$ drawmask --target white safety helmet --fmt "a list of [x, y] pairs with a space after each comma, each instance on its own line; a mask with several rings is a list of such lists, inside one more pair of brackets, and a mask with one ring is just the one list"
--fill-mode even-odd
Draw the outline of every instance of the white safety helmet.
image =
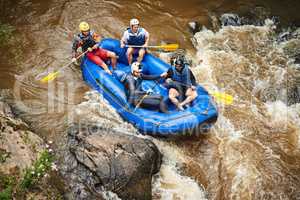
[[139, 23], [138, 19], [137, 19], [134, 18], [130, 20], [130, 26], [139, 25]]
[[131, 73], [133, 73], [135, 71], [140, 71], [140, 63], [138, 62], [133, 62], [131, 65]]

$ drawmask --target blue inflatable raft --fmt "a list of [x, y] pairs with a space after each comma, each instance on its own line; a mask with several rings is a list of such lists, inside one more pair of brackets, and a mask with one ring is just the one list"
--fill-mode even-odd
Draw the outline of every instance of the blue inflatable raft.
[[[165, 136], [199, 133], [210, 128], [213, 123], [217, 120], [218, 112], [211, 97], [205, 89], [198, 85], [197, 87], [198, 97], [192, 102], [191, 106], [183, 111], [177, 111], [174, 105], [170, 101], [168, 105], [170, 113], [162, 113], [157, 111], [140, 108], [136, 108], [127, 102], [126, 91], [122, 83], [118, 81], [115, 77], [108, 74], [98, 66], [85, 57], [82, 62], [81, 67], [84, 81], [90, 85], [94, 89], [101, 93], [105, 98], [125, 120], [133, 124], [141, 133], [146, 134]], [[112, 39], [105, 39], [101, 41], [100, 46], [116, 53], [119, 57], [117, 65], [117, 70], [122, 70], [126, 72], [130, 72], [126, 56], [126, 49], [122, 49], [118, 40]], [[160, 74], [163, 72], [167, 71], [170, 65], [149, 53], [146, 54], [142, 63], [143, 65], [143, 72], [150, 74]], [[142, 87], [146, 92], [150, 87], [154, 93], [158, 93], [166, 97], [168, 96], [168, 90], [160, 84], [156, 82], [146, 80], [142, 82]]]

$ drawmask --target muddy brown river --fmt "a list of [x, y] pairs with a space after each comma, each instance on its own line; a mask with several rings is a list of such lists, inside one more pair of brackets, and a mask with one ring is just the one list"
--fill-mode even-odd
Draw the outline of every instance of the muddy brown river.
[[[75, 66], [68, 68], [51, 84], [41, 84], [38, 80], [49, 72], [59, 68], [70, 62], [72, 38], [76, 34], [79, 22], [86, 21], [103, 37], [120, 38], [130, 19], [135, 16], [150, 33], [150, 43], [154, 45], [165, 42], [178, 43], [187, 53], [194, 64], [193, 70], [199, 82], [208, 88], [221, 90], [234, 96], [235, 100], [233, 105], [219, 105], [220, 116], [215, 126], [207, 133], [197, 137], [172, 141], [148, 137], [155, 142], [164, 155], [164, 160], [161, 170], [153, 180], [153, 199], [181, 200], [188, 199], [284, 199], [288, 200], [300, 199], [300, 105], [296, 100], [289, 104], [290, 90], [297, 90], [300, 81], [299, 64], [294, 63], [292, 55], [300, 55], [300, 33], [293, 38], [279, 42], [275, 39], [278, 35], [277, 25], [283, 31], [300, 25], [300, 2], [296, 0], [243, 0], [239, 1], [227, 0], [192, 0], [186, 1], [172, 0], [159, 1], [107, 0], [75, 1], [60, 0], [43, 1], [33, 0], [0, 0], [0, 36], [3, 36], [3, 24], [9, 25], [11, 36], [5, 43], [0, 40], [0, 88], [9, 89], [14, 95], [14, 101], [20, 116], [29, 123], [34, 130], [47, 140], [59, 141], [67, 125], [77, 120], [87, 119], [126, 131], [133, 132], [134, 128], [124, 123], [110, 107], [82, 81], [79, 67]], [[254, 18], [262, 25], [233, 26], [221, 27], [217, 21], [223, 13], [233, 13]], [[187, 28], [190, 21], [196, 21], [207, 28], [202, 30], [194, 36]], [[276, 15], [276, 20], [266, 20]]]

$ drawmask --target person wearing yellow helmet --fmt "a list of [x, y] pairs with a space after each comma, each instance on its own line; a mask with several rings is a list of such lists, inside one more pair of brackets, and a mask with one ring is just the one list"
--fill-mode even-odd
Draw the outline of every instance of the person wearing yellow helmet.
[[115, 53], [101, 48], [98, 45], [101, 39], [101, 37], [93, 31], [89, 29], [91, 28], [87, 22], [80, 22], [79, 27], [80, 32], [79, 34], [75, 36], [73, 43], [72, 50], [72, 57], [73, 57], [72, 61], [75, 62], [78, 55], [77, 53], [77, 49], [81, 46], [83, 52], [88, 51], [86, 55], [92, 61], [96, 64], [102, 67], [107, 73], [112, 74], [107, 65], [107, 64], [104, 62], [111, 58], [111, 62], [113, 69], [114, 67], [115, 70], [116, 66], [117, 57]]
[[[124, 32], [120, 42], [121, 42], [121, 48], [123, 48], [127, 45], [134, 45], [146, 47], [148, 44], [150, 35], [149, 34], [145, 29], [140, 27], [139, 22], [137, 19], [131, 19], [130, 22], [130, 27]], [[146, 52], [145, 48], [135, 48], [129, 47], [127, 50], [127, 56], [129, 65], [131, 65], [133, 58], [133, 54], [138, 54], [137, 62], [141, 62]]]
[[80, 31], [82, 32], [86, 32], [90, 30], [89, 25], [87, 22], [81, 22], [79, 25]]

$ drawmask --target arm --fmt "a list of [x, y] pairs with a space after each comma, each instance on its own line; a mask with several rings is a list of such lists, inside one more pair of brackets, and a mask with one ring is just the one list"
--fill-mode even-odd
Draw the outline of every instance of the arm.
[[191, 87], [192, 85], [191, 77], [192, 79], [191, 75], [192, 75], [191, 71], [187, 65], [185, 67], [187, 68], [183, 70], [187, 70], [186, 75], [183, 81], [184, 81], [184, 83], [187, 87]]
[[145, 30], [145, 44], [142, 46], [148, 46], [149, 44], [150, 35], [148, 31]]
[[173, 76], [173, 72], [171, 68], [169, 68], [167, 72], [167, 74], [166, 78], [171, 78]]
[[127, 93], [128, 97], [127, 95], [127, 98], [130, 104], [134, 104], [135, 94], [135, 89], [136, 91], [135, 85], [135, 81], [133, 77], [133, 76], [128, 75], [125, 80], [125, 85], [127, 86], [126, 88], [128, 92]]
[[143, 74], [140, 75], [143, 80], [156, 80], [162, 77], [159, 75], [149, 75], [141, 73]]
[[190, 74], [191, 84], [194, 86], [198, 85], [197, 84], [196, 79], [194, 75], [190, 69], [189, 72], [190, 70]]
[[127, 42], [128, 34], [126, 30], [123, 34], [123, 35], [120, 41], [121, 44], [121, 48], [124, 48]]
[[72, 58], [75, 58], [77, 55], [77, 50], [81, 45], [80, 38], [77, 36], [75, 36], [73, 40], [72, 49]]
[[172, 72], [169, 67], [168, 71], [164, 72], [161, 74], [160, 73], [160, 77], [166, 79], [170, 77], [172, 77], [172, 73], [171, 75]]

